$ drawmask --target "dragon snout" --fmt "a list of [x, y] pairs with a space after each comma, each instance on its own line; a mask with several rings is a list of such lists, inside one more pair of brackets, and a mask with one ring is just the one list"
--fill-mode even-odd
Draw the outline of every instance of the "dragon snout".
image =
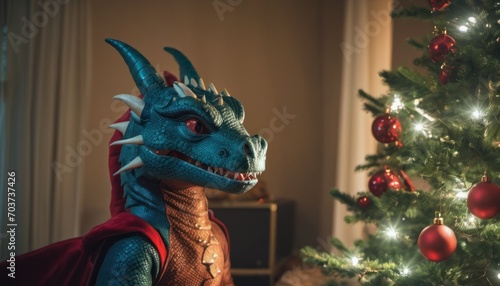
[[264, 157], [267, 150], [267, 143], [264, 138], [258, 135], [254, 135], [254, 136], [246, 138], [242, 143], [240, 146], [240, 151], [247, 156], [254, 159], [257, 158], [262, 158]]

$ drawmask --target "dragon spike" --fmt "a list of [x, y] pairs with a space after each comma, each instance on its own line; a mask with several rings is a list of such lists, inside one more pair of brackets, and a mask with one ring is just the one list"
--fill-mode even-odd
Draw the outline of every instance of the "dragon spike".
[[197, 87], [198, 85], [197, 81], [193, 78], [191, 78], [191, 84], [193, 87]]
[[140, 117], [144, 108], [145, 104], [145, 102], [141, 99], [135, 96], [127, 94], [121, 94], [114, 96], [114, 99], [117, 99], [123, 102], [129, 106], [134, 113]]
[[218, 94], [218, 92], [214, 84], [212, 83], [210, 83], [209, 86], [209, 90], [213, 92], [211, 93]]
[[228, 97], [232, 97], [231, 96], [225, 87], [224, 90], [220, 93], [223, 95]]
[[113, 174], [113, 176], [120, 174], [125, 171], [137, 168], [144, 166], [144, 164], [142, 160], [138, 155], [137, 157], [133, 159], [133, 160]]
[[204, 103], [208, 102], [206, 101], [206, 97], [207, 96], [203, 95], [201, 101], [202, 99], [203, 104]]
[[204, 82], [202, 78], [200, 78], [199, 81], [199, 87], [204, 90], [205, 90], [205, 86]]
[[174, 81], [174, 88], [180, 97], [184, 97], [189, 96], [194, 98], [197, 99], [197, 97], [185, 84], [176, 81], [175, 83]]
[[122, 122], [116, 123], [109, 125], [109, 127], [119, 131], [120, 133], [125, 134], [126, 129], [127, 129], [130, 122], [131, 121], [126, 121]]
[[165, 47], [164, 50], [169, 53], [173, 56], [180, 67], [180, 78], [185, 78], [185, 76], [188, 76], [188, 78], [193, 78], [197, 81], [198, 81], [200, 77], [192, 64], [189, 60], [183, 53], [176, 49], [171, 47]]
[[184, 84], [189, 85], [190, 83], [189, 77], [186, 75], [184, 77]]
[[163, 79], [158, 75], [155, 69], [146, 58], [135, 49], [128, 45], [120, 41], [113, 39], [107, 38], [106, 42], [115, 48], [120, 54], [129, 68], [130, 72], [135, 83], [144, 97], [148, 96], [150, 90], [154, 90], [165, 86]]
[[219, 97], [218, 103], [221, 107], [224, 103], [223, 98], [221, 94]]
[[144, 144], [144, 140], [142, 135], [137, 135], [137, 136], [121, 140], [118, 140], [111, 143], [110, 146], [120, 145], [127, 144], [143, 145]]

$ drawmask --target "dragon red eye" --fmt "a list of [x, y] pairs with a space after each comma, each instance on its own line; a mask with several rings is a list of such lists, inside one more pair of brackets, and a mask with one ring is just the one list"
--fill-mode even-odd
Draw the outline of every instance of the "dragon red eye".
[[185, 123], [188, 129], [192, 132], [196, 134], [207, 134], [208, 132], [208, 131], [200, 120], [196, 119], [189, 119], [185, 121]]

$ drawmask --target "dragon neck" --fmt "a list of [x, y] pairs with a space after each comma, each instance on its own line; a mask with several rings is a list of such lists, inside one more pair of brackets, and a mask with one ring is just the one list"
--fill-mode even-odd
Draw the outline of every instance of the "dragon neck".
[[124, 186], [126, 201], [126, 208], [133, 214], [145, 220], [159, 232], [167, 247], [170, 247], [171, 222], [170, 224], [167, 208], [170, 208], [170, 215], [180, 215], [183, 220], [188, 220], [191, 225], [206, 225], [208, 222], [208, 209], [207, 202], [203, 187], [176, 181], [165, 181], [160, 183], [156, 180], [138, 179], [131, 175], [129, 175]]
[[167, 214], [171, 210], [177, 213], [182, 213], [182, 215], [194, 222], [196, 220], [206, 220], [208, 217], [208, 211], [207, 200], [204, 192], [204, 188], [202, 187], [184, 183], [174, 182], [162, 182], [162, 189], [163, 199], [167, 208]]
[[132, 175], [127, 175], [127, 184], [124, 184], [124, 192], [126, 199], [126, 207], [129, 211], [131, 213], [143, 219], [156, 229], [160, 234], [167, 247], [169, 247], [170, 225], [166, 215], [166, 207], [163, 201], [160, 187], [158, 181], [153, 181], [144, 179], [138, 180]]

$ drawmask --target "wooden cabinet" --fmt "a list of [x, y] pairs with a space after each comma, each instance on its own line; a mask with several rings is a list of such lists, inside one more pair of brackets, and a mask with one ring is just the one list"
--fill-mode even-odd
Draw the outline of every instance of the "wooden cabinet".
[[235, 201], [209, 202], [209, 208], [213, 210], [215, 217], [225, 224], [229, 232], [232, 270], [234, 281], [237, 286], [262, 286], [273, 285], [277, 267], [281, 261], [291, 254], [293, 247], [294, 215], [294, 203], [289, 200], [276, 200], [271, 202], [245, 201]]

